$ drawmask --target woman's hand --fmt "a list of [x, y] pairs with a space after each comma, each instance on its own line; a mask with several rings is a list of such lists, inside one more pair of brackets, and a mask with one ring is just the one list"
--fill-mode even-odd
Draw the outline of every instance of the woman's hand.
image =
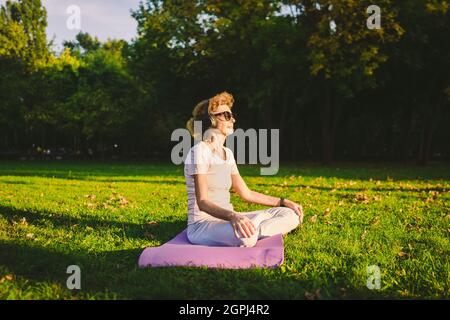
[[300, 205], [290, 200], [286, 199], [284, 199], [284, 206], [290, 208], [295, 211], [295, 212], [299, 217], [300, 223], [302, 223], [304, 214], [303, 213], [303, 207]]
[[236, 213], [234, 213], [231, 218], [230, 222], [234, 230], [236, 237], [240, 238], [238, 232], [245, 238], [250, 238], [256, 231], [256, 230], [253, 224], [249, 218], [244, 215], [240, 215]]

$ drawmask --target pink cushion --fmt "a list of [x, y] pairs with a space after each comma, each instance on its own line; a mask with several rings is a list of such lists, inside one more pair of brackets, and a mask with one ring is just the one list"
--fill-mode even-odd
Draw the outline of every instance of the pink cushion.
[[282, 264], [284, 260], [284, 247], [282, 234], [277, 235], [259, 240], [254, 247], [225, 247], [194, 245], [190, 243], [187, 237], [187, 231], [185, 230], [173, 239], [166, 243], [158, 247], [149, 247], [145, 249], [140, 256], [138, 263], [140, 268], [147, 267], [187, 266], [233, 269], [258, 267], [267, 268], [273, 268]]

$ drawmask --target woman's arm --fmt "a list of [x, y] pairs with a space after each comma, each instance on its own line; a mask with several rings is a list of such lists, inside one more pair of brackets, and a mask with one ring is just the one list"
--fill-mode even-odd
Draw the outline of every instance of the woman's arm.
[[[243, 179], [239, 174], [232, 174], [232, 186], [234, 191], [245, 201], [252, 203], [275, 207], [280, 205], [280, 198], [267, 195], [254, 191], [250, 190]], [[284, 206], [292, 209], [296, 212], [299, 217], [301, 223], [303, 220], [303, 210], [302, 206], [288, 199], [284, 199]]]
[[252, 203], [275, 207], [279, 205], [280, 198], [275, 197], [263, 194], [250, 190], [243, 179], [239, 174], [234, 174], [230, 177], [232, 177], [232, 185], [233, 189], [244, 201]]
[[225, 209], [213, 203], [212, 201], [208, 200], [207, 184], [206, 175], [204, 174], [195, 174], [194, 177], [195, 189], [197, 204], [200, 210], [205, 212], [219, 219], [230, 221], [236, 233], [238, 231], [245, 237], [250, 237], [254, 234], [256, 230], [252, 222], [247, 217], [238, 215], [234, 211]]

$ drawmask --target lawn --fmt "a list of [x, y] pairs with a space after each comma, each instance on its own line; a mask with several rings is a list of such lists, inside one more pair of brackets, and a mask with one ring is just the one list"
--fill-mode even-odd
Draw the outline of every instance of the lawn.
[[[424, 168], [400, 165], [341, 164], [331, 167], [285, 164], [276, 176], [259, 176], [258, 166], [240, 166], [240, 171], [250, 188], [268, 194], [287, 197], [302, 204], [306, 212], [303, 225], [285, 237], [285, 263], [278, 269], [222, 270], [199, 268], [137, 268], [137, 260], [144, 247], [161, 245], [185, 228], [187, 205], [182, 167], [168, 164], [47, 161], [2, 161], [0, 165], [0, 299], [272, 299], [431, 298], [449, 298], [450, 165], [434, 164]], [[78, 265], [81, 269], [81, 290], [69, 290], [66, 286], [68, 265]], [[367, 288], [367, 266], [378, 265], [381, 274], [379, 290]], [[233, 194], [232, 199], [236, 211], [249, 211], [264, 207], [244, 203]]]

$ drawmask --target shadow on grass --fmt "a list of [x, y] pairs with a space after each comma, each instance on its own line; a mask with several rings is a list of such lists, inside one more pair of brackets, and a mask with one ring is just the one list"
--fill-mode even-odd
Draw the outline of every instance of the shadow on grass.
[[91, 218], [78, 218], [59, 215], [52, 212], [40, 211], [31, 211], [19, 209], [13, 207], [3, 206], [0, 205], [0, 215], [5, 217], [12, 223], [20, 223], [21, 218], [26, 218], [26, 223], [47, 228], [50, 227], [57, 229], [76, 230], [84, 231], [88, 226], [94, 230], [105, 230], [115, 228], [119, 230], [117, 234], [121, 237], [145, 239], [157, 240], [162, 243], [171, 239], [174, 235], [174, 229], [180, 232], [185, 228], [186, 222], [181, 220], [175, 221], [165, 221], [153, 223], [135, 223], [116, 221], [103, 220]]
[[[314, 279], [299, 280], [284, 274], [280, 269], [266, 270], [221, 270], [217, 269], [172, 267], [138, 269], [137, 262], [144, 247], [121, 250], [90, 252], [69, 246], [65, 249], [59, 245], [57, 249], [51, 247], [51, 241], [47, 247], [39, 246], [32, 241], [15, 240], [9, 241], [2, 240], [0, 244], [0, 263], [16, 275], [30, 281], [31, 285], [43, 282], [55, 283], [65, 288], [68, 275], [66, 271], [69, 265], [79, 265], [82, 273], [82, 293], [103, 298], [106, 293], [115, 295], [119, 298], [132, 299], [298, 299], [304, 299], [306, 291], [312, 292], [317, 289]], [[145, 225], [112, 221], [100, 221], [93, 219], [77, 219], [59, 216], [50, 216], [48, 212], [32, 212], [1, 206], [0, 214], [10, 222], [19, 222], [24, 216], [29, 224], [55, 228], [66, 228], [75, 224], [97, 228], [109, 228], [114, 227], [123, 228], [125, 236], [146, 239], [146, 233], [151, 233], [161, 244], [171, 239], [185, 228], [185, 221], [161, 222], [155, 225]], [[349, 290], [347, 297], [342, 295], [339, 286], [334, 286], [327, 288], [321, 288], [327, 291], [323, 298], [373, 297], [379, 298], [384, 296], [374, 295], [366, 290]], [[74, 291], [74, 297], [81, 296]]]
[[151, 163], [115, 162], [103, 163], [100, 161], [47, 161], [37, 160], [35, 161], [0, 161], [0, 175], [21, 176], [27, 177], [31, 176], [63, 178], [66, 179], [88, 179], [94, 177], [118, 177], [122, 176], [131, 177], [154, 176], [179, 177], [183, 175], [183, 167], [174, 165], [170, 162], [164, 163]]
[[383, 181], [390, 180], [396, 181], [415, 180], [450, 180], [450, 163], [445, 162], [435, 163], [425, 167], [410, 165], [404, 165], [397, 163], [338, 163], [328, 166], [323, 166], [316, 164], [298, 164], [292, 163], [281, 165], [280, 169], [277, 176], [282, 177], [296, 176], [316, 178], [323, 178], [327, 179], [332, 178], [362, 180], [379, 180]]
[[[312, 189], [324, 191], [328, 191], [335, 190], [341, 192], [353, 192], [372, 191], [387, 192], [391, 191], [392, 192], [411, 192], [418, 193], [434, 191], [441, 192], [445, 192], [450, 188], [434, 187], [424, 187], [426, 188], [414, 187], [413, 189], [400, 187], [396, 188], [391, 188], [381, 187], [375, 186], [371, 188], [366, 186], [357, 188], [351, 188], [347, 187], [343, 188], [337, 187], [330, 187], [318, 186], [302, 184], [289, 184], [282, 187], [291, 188], [303, 188], [299, 191], [304, 191], [308, 189]], [[254, 185], [265, 187], [272, 187], [275, 185], [272, 183], [255, 183]]]
[[[64, 179], [95, 180], [106, 180], [94, 178], [99, 177], [107, 177], [112, 182], [148, 182], [145, 178], [141, 180], [137, 177], [148, 176], [183, 177], [183, 165], [175, 165], [169, 162], [157, 163], [113, 162], [104, 163], [96, 161], [0, 161], [0, 175], [52, 177]], [[444, 162], [431, 164], [425, 167], [395, 163], [340, 163], [330, 166], [324, 166], [314, 163], [307, 164], [289, 163], [282, 164], [278, 174], [274, 176], [261, 176], [260, 171], [261, 165], [238, 165], [242, 176], [275, 178], [286, 177], [293, 175], [307, 177], [315, 177], [368, 180], [372, 179], [385, 181], [388, 177], [395, 180], [450, 180], [450, 163]], [[136, 177], [136, 180], [129, 177]]]
[[24, 181], [0, 181], [0, 184], [4, 184], [17, 185], [30, 185], [35, 183]]
[[[65, 289], [67, 278], [71, 275], [66, 273], [67, 267], [71, 265], [79, 265], [81, 272], [81, 290], [73, 290], [74, 297], [82, 293], [102, 299], [106, 293], [113, 295], [120, 299], [305, 299], [307, 292], [313, 292], [318, 288], [312, 280], [298, 280], [282, 275], [280, 269], [270, 270], [255, 269], [237, 270], [227, 270], [200, 268], [187, 268], [177, 267], [140, 269], [136, 264], [142, 248], [95, 253], [65, 253], [41, 247], [37, 247], [14, 242], [0, 241], [0, 263], [17, 276], [31, 281], [31, 285], [43, 282], [58, 284]], [[321, 298], [328, 299], [367, 298], [390, 298], [390, 296], [372, 292], [364, 288], [348, 288], [344, 296], [340, 286], [321, 287]]]
[[[170, 185], [185, 185], [185, 181], [183, 180], [153, 179], [130, 179], [118, 177], [106, 179], [102, 178], [101, 179], [93, 178], [91, 176], [71, 178], [63, 177], [57, 177], [58, 179], [62, 179], [76, 181], [86, 181], [98, 183], [114, 183], [118, 182], [137, 183], [159, 184]], [[14, 185], [18, 184], [23, 185], [33, 185], [38, 183], [26, 181], [0, 181], [0, 184], [9, 184]], [[62, 184], [52, 183], [52, 186], [58, 186], [58, 185], [67, 187], [68, 186], [72, 186], [67, 184], [61, 183]], [[43, 177], [54, 178], [51, 176], [45, 176], [38, 176]], [[37, 177], [34, 174], [33, 177]]]
[[[317, 279], [306, 279], [300, 280], [283, 273], [280, 269], [264, 270], [260, 269], [240, 270], [222, 270], [218, 269], [173, 267], [169, 268], [138, 268], [137, 261], [144, 247], [121, 250], [89, 252], [83, 249], [78, 250], [72, 246], [52, 248], [51, 241], [47, 247], [40, 246], [32, 241], [15, 240], [9, 241], [2, 240], [0, 244], [0, 263], [16, 275], [30, 281], [31, 285], [43, 282], [55, 283], [65, 288], [68, 275], [66, 271], [69, 265], [78, 265], [82, 273], [82, 289], [80, 294], [87, 294], [102, 299], [106, 293], [115, 295], [119, 298], [132, 299], [291, 299], [305, 299], [305, 291], [314, 292], [317, 288]], [[29, 224], [42, 225], [46, 227], [65, 228], [75, 225], [108, 228], [114, 227], [123, 228], [125, 236], [145, 239], [148, 231], [162, 244], [171, 239], [185, 227], [185, 221], [163, 222], [153, 225], [144, 225], [111, 221], [100, 221], [93, 219], [76, 219], [58, 216], [51, 216], [46, 212], [30, 212], [2, 206], [0, 212], [10, 222], [19, 222], [24, 216]], [[329, 287], [322, 287], [322, 298], [384, 298], [389, 296], [384, 294], [380, 295], [363, 288], [349, 288], [347, 296], [343, 296], [339, 284]], [[78, 293], [74, 290], [73, 297], [80, 297]], [[342, 275], [342, 283], [346, 282], [345, 275]]]

